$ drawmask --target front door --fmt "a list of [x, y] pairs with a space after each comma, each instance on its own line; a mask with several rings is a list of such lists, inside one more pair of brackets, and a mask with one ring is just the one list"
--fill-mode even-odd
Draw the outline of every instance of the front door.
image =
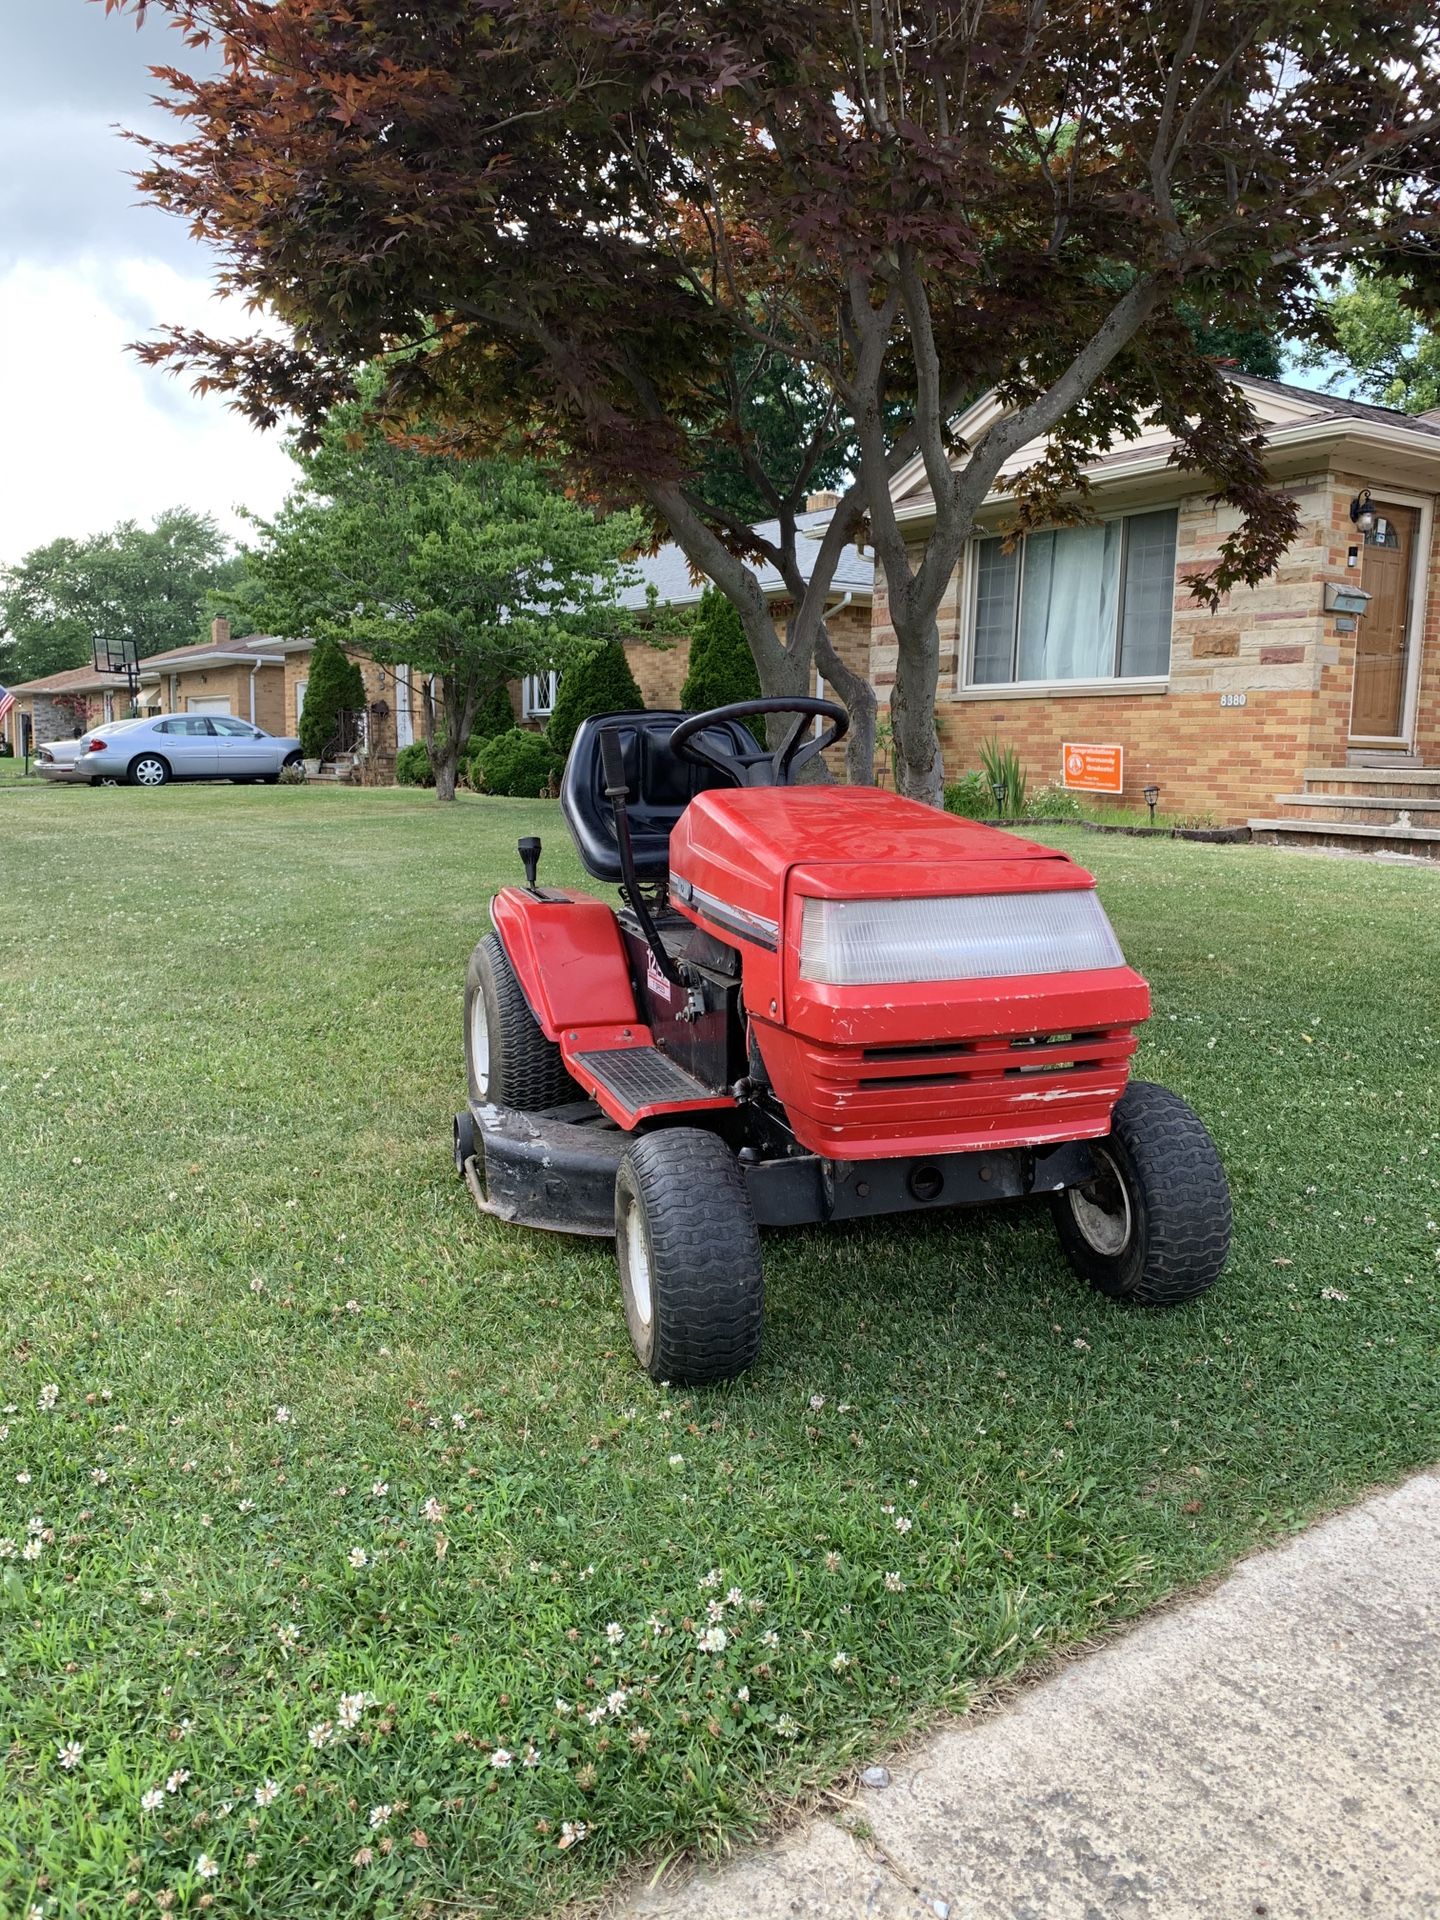
[[1404, 720], [1408, 632], [1419, 514], [1417, 509], [1376, 501], [1376, 525], [1365, 537], [1361, 584], [1370, 597], [1366, 612], [1359, 618], [1353, 700], [1350, 732], [1354, 738], [1394, 740], [1401, 737]]

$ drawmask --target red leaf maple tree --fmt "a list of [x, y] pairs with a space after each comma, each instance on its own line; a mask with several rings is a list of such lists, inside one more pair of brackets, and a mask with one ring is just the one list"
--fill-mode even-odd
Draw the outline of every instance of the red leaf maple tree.
[[[1267, 483], [1260, 432], [1246, 397], [1196, 345], [1196, 325], [1270, 325], [1301, 341], [1325, 338], [1318, 292], [1351, 264], [1403, 271], [1423, 306], [1440, 307], [1440, 53], [1432, 3], [1122, 0], [1106, 5], [868, 0], [614, 0], [103, 0], [108, 12], [159, 10], [219, 61], [213, 78], [156, 69], [181, 134], [151, 147], [143, 188], [219, 251], [221, 284], [280, 318], [285, 334], [227, 341], [176, 328], [141, 350], [221, 391], [262, 427], [293, 415], [310, 434], [370, 363], [385, 367], [383, 413], [464, 451], [536, 451], [595, 502], [636, 503], [738, 607], [767, 694], [807, 690], [817, 663], [857, 716], [851, 778], [868, 774], [874, 692], [836, 656], [824, 622], [837, 560], [857, 534], [873, 544], [900, 649], [891, 703], [898, 787], [936, 803], [943, 776], [934, 720], [941, 602], [983, 501], [1004, 471], [1017, 527], [1084, 515], [1083, 465], [1151, 417], [1177, 437], [1178, 458], [1241, 513], [1196, 592], [1213, 597], [1270, 571], [1297, 527], [1293, 507]], [[814, 431], [778, 473], [756, 410], [757, 369], [800, 385]], [[843, 444], [853, 475], [807, 569], [798, 565], [806, 481]], [[738, 460], [779, 524], [763, 541], [707, 481], [707, 456], [720, 445]], [[918, 454], [934, 499], [933, 523], [908, 539], [890, 498], [894, 473]], [[951, 425], [963, 403], [992, 388], [1003, 405], [974, 446], [957, 446]], [[793, 607], [777, 632], [757, 580], [760, 562], [779, 568]], [[1037, 439], [1043, 448], [1017, 475], [1006, 467]]]

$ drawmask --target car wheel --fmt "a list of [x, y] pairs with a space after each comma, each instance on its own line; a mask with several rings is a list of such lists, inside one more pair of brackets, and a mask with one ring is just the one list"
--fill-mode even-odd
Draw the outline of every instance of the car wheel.
[[1167, 1088], [1133, 1081], [1115, 1108], [1110, 1136], [1090, 1143], [1097, 1170], [1092, 1182], [1051, 1196], [1060, 1241], [1074, 1271], [1104, 1295], [1144, 1305], [1170, 1306], [1198, 1297], [1215, 1284], [1228, 1256], [1233, 1221], [1225, 1170], [1207, 1128], [1190, 1107]]
[[144, 787], [160, 787], [167, 783], [171, 777], [170, 769], [166, 761], [157, 754], [147, 753], [139, 756], [131, 764], [129, 771], [129, 783]]
[[301, 765], [303, 761], [303, 754], [297, 750], [290, 753], [286, 756], [282, 764], [285, 768]]
[[699, 1128], [661, 1129], [635, 1139], [622, 1158], [616, 1180], [616, 1250], [627, 1324], [637, 1358], [653, 1380], [697, 1385], [721, 1381], [744, 1373], [758, 1358], [763, 1325], [764, 1273], [758, 1230], [739, 1164], [724, 1140]]
[[579, 1089], [567, 1073], [558, 1046], [546, 1038], [524, 996], [500, 939], [491, 931], [474, 948], [467, 971], [464, 1001], [465, 1046], [469, 1097], [475, 1104], [494, 1104], [522, 1111], [538, 1111], [581, 1097]]

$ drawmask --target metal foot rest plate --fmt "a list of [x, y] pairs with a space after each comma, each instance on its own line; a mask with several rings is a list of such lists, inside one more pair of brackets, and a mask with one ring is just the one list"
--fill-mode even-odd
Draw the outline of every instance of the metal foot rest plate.
[[698, 1081], [677, 1063], [652, 1045], [632, 1048], [589, 1051], [573, 1055], [574, 1061], [601, 1087], [631, 1112], [659, 1103], [715, 1102], [715, 1090]]

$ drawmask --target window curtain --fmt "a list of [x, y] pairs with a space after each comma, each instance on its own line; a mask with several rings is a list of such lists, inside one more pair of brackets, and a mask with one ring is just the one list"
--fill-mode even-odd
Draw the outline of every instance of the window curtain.
[[1167, 510], [1133, 516], [1128, 519], [1123, 620], [1118, 673], [1123, 677], [1164, 674], [1168, 671], [1175, 582], [1177, 512]]
[[1022, 681], [1079, 680], [1111, 677], [1114, 670], [1114, 642], [1123, 524], [1117, 521], [1096, 526], [1069, 528], [1029, 535], [1025, 548], [1016, 680]]

